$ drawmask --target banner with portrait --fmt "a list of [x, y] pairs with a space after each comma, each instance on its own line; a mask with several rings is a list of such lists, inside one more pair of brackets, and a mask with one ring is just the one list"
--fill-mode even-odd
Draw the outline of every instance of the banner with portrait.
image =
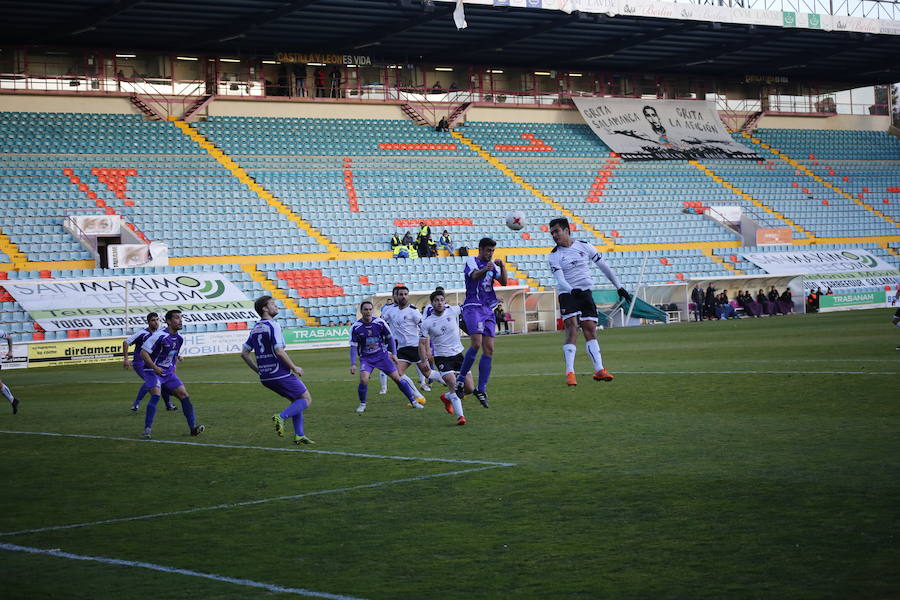
[[573, 100], [584, 119], [598, 137], [624, 160], [760, 159], [755, 152], [732, 138], [721, 121], [714, 103], [705, 101], [649, 100], [633, 98], [575, 98]]

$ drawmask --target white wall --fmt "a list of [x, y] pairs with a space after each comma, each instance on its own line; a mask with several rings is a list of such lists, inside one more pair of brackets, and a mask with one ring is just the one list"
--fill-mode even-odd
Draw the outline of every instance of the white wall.
[[374, 103], [370, 104], [354, 103], [273, 101], [246, 100], [218, 100], [211, 102], [208, 106], [208, 116], [240, 116], [314, 118], [375, 119], [407, 119], [401, 110], [399, 105]]
[[44, 112], [137, 114], [140, 112], [124, 97], [68, 96], [41, 94], [0, 94], [0, 111], [11, 112]]
[[890, 116], [842, 115], [823, 117], [782, 116], [766, 115], [760, 121], [757, 127], [764, 128], [798, 129], [847, 130], [860, 130], [887, 131], [890, 125]]
[[579, 112], [573, 109], [542, 108], [538, 107], [531, 108], [527, 107], [512, 108], [508, 107], [492, 107], [475, 106], [466, 111], [466, 121], [490, 121], [524, 123], [554, 123], [583, 124], [584, 122]]

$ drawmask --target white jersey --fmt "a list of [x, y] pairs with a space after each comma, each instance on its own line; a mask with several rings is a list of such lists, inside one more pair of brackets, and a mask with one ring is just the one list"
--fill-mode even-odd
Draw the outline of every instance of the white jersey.
[[383, 306], [381, 313], [382, 319], [387, 322], [394, 337], [397, 341], [397, 345], [398, 349], [403, 347], [418, 346], [420, 338], [423, 337], [420, 328], [422, 321], [422, 316], [412, 305], [408, 305], [401, 310], [396, 304]]
[[439, 316], [434, 312], [424, 319], [421, 328], [423, 333], [431, 339], [434, 356], [449, 357], [462, 353], [464, 348], [460, 340], [460, 332], [458, 323], [461, 310], [458, 306], [446, 305], [444, 310]]
[[574, 240], [569, 247], [557, 246], [551, 251], [548, 260], [550, 269], [556, 280], [558, 294], [567, 293], [574, 289], [589, 290], [593, 288], [594, 284], [590, 268], [591, 263], [594, 263], [617, 289], [623, 287], [615, 274], [593, 245]]

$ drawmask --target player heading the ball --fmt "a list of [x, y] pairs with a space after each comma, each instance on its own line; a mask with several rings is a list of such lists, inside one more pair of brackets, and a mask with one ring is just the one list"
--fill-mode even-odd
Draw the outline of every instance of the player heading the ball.
[[574, 364], [576, 353], [575, 343], [580, 326], [586, 342], [586, 350], [593, 363], [594, 371], [593, 379], [597, 381], [611, 381], [615, 378], [604, 368], [599, 344], [596, 338], [598, 315], [592, 292], [594, 283], [590, 268], [592, 262], [616, 288], [620, 297], [630, 302], [631, 296], [622, 286], [618, 278], [593, 245], [572, 239], [568, 219], [558, 218], [549, 221], [549, 231], [556, 245], [548, 256], [549, 268], [556, 281], [561, 317], [564, 321], [566, 336], [563, 348], [566, 370], [566, 385], [577, 386]]

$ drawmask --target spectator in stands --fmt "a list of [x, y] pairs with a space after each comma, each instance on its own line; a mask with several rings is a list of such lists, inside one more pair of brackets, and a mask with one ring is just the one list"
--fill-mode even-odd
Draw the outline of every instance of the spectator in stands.
[[431, 233], [430, 227], [423, 221], [420, 221], [419, 226], [420, 227], [417, 236], [419, 238], [428, 237]]
[[314, 82], [316, 90], [316, 97], [326, 97], [326, 74], [324, 70], [319, 66], [313, 73]]
[[402, 240], [402, 245], [407, 246], [409, 246], [413, 244], [414, 240], [412, 236], [410, 231], [406, 231], [404, 236]]
[[397, 259], [404, 258], [409, 258], [410, 254], [409, 247], [404, 245], [398, 245], [392, 248], [393, 258]]
[[829, 285], [825, 293], [826, 296], [830, 296], [835, 294], [834, 293], [831, 287]]
[[437, 245], [430, 235], [426, 239], [428, 251], [428, 257], [438, 257], [438, 249]]
[[395, 251], [396, 248], [402, 245], [402, 241], [398, 233], [395, 232], [392, 236], [390, 240], [390, 246], [392, 251]]
[[420, 257], [429, 257], [429, 242], [431, 230], [429, 226], [423, 221], [421, 221], [419, 230], [417, 234], [416, 243]]
[[691, 294], [691, 300], [693, 304], [694, 320], [698, 322], [703, 320], [704, 293], [700, 285], [696, 284]]
[[446, 117], [441, 117], [441, 118], [436, 127], [435, 130], [439, 132], [445, 132], [449, 131], [449, 123]]
[[448, 230], [444, 229], [438, 241], [438, 245], [449, 252], [452, 257], [454, 252], [454, 248], [451, 236]]
[[342, 97], [341, 86], [341, 74], [338, 68], [334, 67], [329, 73], [330, 85], [330, 98], [338, 98]]
[[306, 86], [307, 68], [305, 64], [303, 64], [294, 68], [296, 96], [301, 97], [306, 97]]
[[439, 81], [435, 81], [435, 82], [431, 88], [430, 87], [429, 93], [437, 94], [443, 92], [443, 89], [440, 82]]

